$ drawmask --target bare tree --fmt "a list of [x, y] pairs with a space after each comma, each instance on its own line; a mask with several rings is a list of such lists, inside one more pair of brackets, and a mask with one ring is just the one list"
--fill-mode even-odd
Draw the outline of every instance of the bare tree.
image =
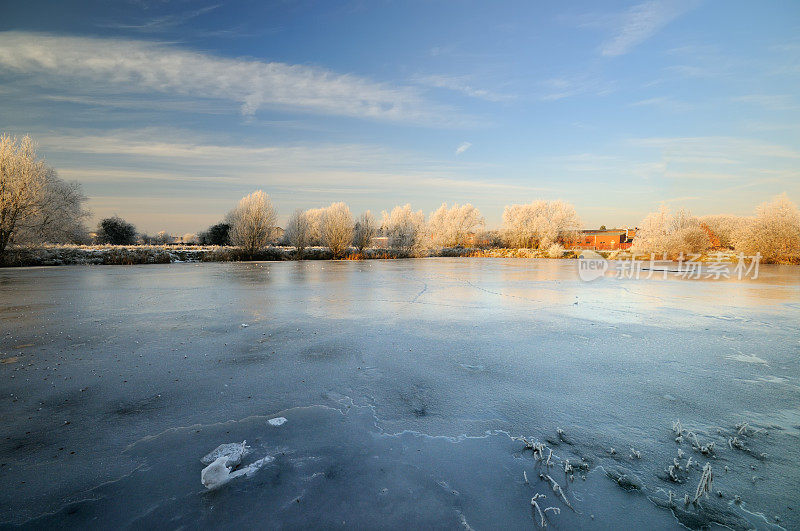
[[310, 245], [312, 234], [312, 228], [307, 213], [299, 209], [293, 212], [288, 221], [284, 237], [287, 242], [296, 248], [298, 257], [302, 259], [305, 248]]
[[353, 238], [353, 221], [352, 216], [348, 207], [344, 202], [334, 203], [325, 209], [322, 221], [322, 235], [324, 244], [332, 250], [335, 259], [344, 256]]
[[353, 233], [353, 245], [355, 246], [359, 253], [362, 253], [370, 244], [377, 231], [376, 224], [374, 218], [369, 210], [360, 215], [356, 222]]
[[766, 261], [774, 261], [800, 255], [800, 211], [796, 205], [790, 201], [786, 193], [775, 197], [772, 201], [761, 204], [756, 210], [756, 215], [754, 219], [738, 232], [734, 239], [736, 250], [749, 255], [755, 255], [759, 251]]
[[581, 225], [581, 221], [572, 205], [563, 201], [548, 201], [538, 200], [528, 204], [518, 204], [506, 206], [503, 215], [503, 219], [509, 244], [514, 247], [547, 249], [554, 243], [563, 244], [574, 238]]
[[427, 227], [433, 245], [439, 247], [447, 247], [462, 246], [466, 244], [470, 233], [474, 233], [476, 229], [484, 225], [484, 219], [476, 208], [469, 203], [462, 206], [455, 204], [449, 209], [444, 202], [440, 207], [430, 215]]
[[228, 217], [230, 226], [230, 238], [233, 245], [240, 247], [251, 255], [268, 245], [274, 233], [277, 219], [276, 212], [268, 195], [262, 191], [258, 190], [241, 199], [237, 206], [231, 211]]
[[397, 206], [388, 214], [385, 210], [382, 214], [382, 229], [388, 237], [390, 248], [398, 250], [410, 254], [417, 252], [422, 249], [422, 238], [424, 234], [425, 226], [425, 222], [424, 215], [422, 211], [413, 212], [409, 203], [403, 206]]

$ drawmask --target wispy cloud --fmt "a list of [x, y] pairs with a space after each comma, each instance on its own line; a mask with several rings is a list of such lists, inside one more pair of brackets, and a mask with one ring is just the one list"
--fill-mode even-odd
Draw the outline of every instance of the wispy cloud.
[[617, 56], [625, 54], [660, 31], [666, 25], [697, 5], [697, 2], [684, 0], [680, 1], [651, 0], [632, 7], [620, 17], [619, 24], [613, 37], [604, 43], [601, 50], [603, 56]]
[[460, 155], [467, 151], [473, 145], [469, 142], [464, 142], [459, 145], [455, 151], [455, 155]]
[[262, 106], [322, 114], [444, 126], [454, 124], [460, 120], [451, 109], [427, 101], [414, 88], [380, 83], [361, 77], [308, 66], [221, 57], [194, 51], [168, 44], [134, 40], [62, 36], [23, 32], [2, 32], [0, 36], [0, 74], [4, 71], [27, 75], [47, 88], [50, 93], [69, 87], [85, 87], [86, 92], [96, 95], [98, 90], [110, 94], [133, 93], [157, 93], [178, 95], [190, 98], [206, 97], [239, 102], [243, 115], [254, 115]]
[[633, 102], [629, 105], [636, 107], [652, 107], [664, 109], [670, 111], [684, 112], [693, 109], [693, 105], [686, 102], [679, 101], [669, 97], [654, 97]]
[[727, 164], [737, 164], [753, 158], [778, 159], [800, 159], [800, 152], [788, 147], [753, 139], [730, 137], [663, 137], [661, 138], [646, 138], [629, 140], [632, 145], [655, 148], [661, 150], [665, 156], [675, 161], [688, 162], [711, 162]]
[[775, 94], [771, 95], [767, 94], [751, 94], [732, 98], [732, 102], [751, 104], [770, 110], [794, 110], [798, 109], [798, 104], [792, 96], [784, 94]]
[[450, 90], [464, 94], [470, 97], [495, 102], [509, 101], [517, 98], [513, 95], [500, 93], [481, 88], [474, 87], [469, 77], [465, 76], [427, 75], [424, 76], [420, 75], [413, 78], [416, 83], [423, 85]]
[[127, 24], [113, 23], [101, 24], [100, 27], [105, 27], [117, 29], [127, 29], [139, 31], [146, 33], [151, 33], [164, 31], [184, 24], [189, 21], [220, 8], [222, 4], [216, 4], [180, 13], [176, 13], [153, 18], [140, 24]]
[[544, 101], [554, 101], [566, 98], [587, 94], [602, 96], [612, 93], [616, 89], [614, 82], [606, 81], [598, 77], [587, 75], [581, 75], [569, 77], [556, 77], [544, 80], [540, 82], [541, 90], [538, 98]]

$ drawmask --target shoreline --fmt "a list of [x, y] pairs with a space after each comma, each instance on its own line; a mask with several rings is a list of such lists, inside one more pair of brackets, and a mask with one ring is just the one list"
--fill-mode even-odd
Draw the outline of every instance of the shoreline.
[[[24, 267], [78, 265], [125, 265], [221, 262], [320, 260], [334, 260], [332, 252], [326, 247], [310, 247], [305, 249], [301, 259], [294, 247], [271, 246], [252, 254], [235, 247], [207, 246], [169, 246], [159, 245], [101, 246], [57, 245], [59, 246], [23, 247], [8, 249], [0, 262], [0, 267]], [[357, 260], [449, 257], [490, 258], [555, 259], [577, 259], [584, 251], [591, 251], [609, 260], [630, 260], [632, 255], [628, 250], [596, 250], [577, 249], [565, 250], [561, 256], [552, 256], [545, 250], [532, 249], [494, 248], [458, 248], [430, 249], [411, 253], [397, 250], [378, 248], [365, 249], [362, 254], [353, 250], [339, 260]], [[704, 263], [715, 262], [735, 263], [738, 259], [737, 252], [728, 250], [704, 253], [695, 261]], [[800, 265], [800, 256], [772, 262], [762, 260], [762, 263], [772, 263], [792, 265]], [[666, 261], [675, 262], [680, 261], [672, 258]], [[650, 258], [642, 258], [647, 263]]]

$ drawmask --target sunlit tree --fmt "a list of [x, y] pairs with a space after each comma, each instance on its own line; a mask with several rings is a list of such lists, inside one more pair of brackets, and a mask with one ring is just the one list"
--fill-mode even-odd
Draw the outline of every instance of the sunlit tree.
[[757, 208], [755, 217], [740, 230], [734, 238], [736, 250], [749, 255], [754, 255], [758, 252], [768, 261], [800, 256], [800, 209], [784, 194], [775, 197], [772, 201], [763, 203]]
[[231, 211], [228, 217], [230, 227], [230, 238], [233, 245], [240, 247], [251, 255], [269, 244], [275, 232], [277, 215], [268, 195], [262, 191], [258, 190], [241, 199], [237, 206]]
[[438, 247], [445, 247], [464, 246], [470, 234], [484, 225], [484, 219], [476, 208], [469, 203], [462, 206], [455, 204], [450, 208], [444, 203], [430, 215], [427, 226], [432, 245]]
[[335, 258], [340, 258], [345, 255], [353, 239], [353, 221], [351, 213], [348, 206], [342, 202], [332, 204], [325, 209], [322, 219], [322, 234], [323, 242], [332, 252]]
[[393, 249], [409, 254], [419, 251], [422, 247], [422, 241], [425, 229], [425, 219], [422, 211], [412, 211], [410, 203], [403, 206], [396, 206], [390, 213], [385, 211], [382, 214], [382, 229], [388, 237], [389, 246]]
[[60, 243], [83, 239], [86, 231], [82, 222], [88, 214], [82, 207], [86, 199], [77, 183], [62, 181], [54, 170], [37, 157], [34, 143], [28, 135], [20, 139], [4, 134], [0, 138], [0, 255], [12, 243], [30, 243], [45, 242]]
[[563, 201], [548, 201], [538, 200], [528, 204], [516, 204], [505, 207], [503, 215], [506, 237], [511, 246], [521, 248], [538, 248], [547, 249], [554, 243], [564, 244], [575, 238], [581, 225], [581, 221], [572, 205]]
[[711, 241], [707, 233], [702, 227], [701, 222], [689, 212], [682, 209], [672, 214], [670, 210], [666, 205], [662, 205], [658, 211], [648, 214], [642, 221], [635, 235], [631, 249], [634, 253], [651, 254], [661, 254], [666, 253], [671, 256], [682, 254], [690, 254], [701, 253], [711, 247]]

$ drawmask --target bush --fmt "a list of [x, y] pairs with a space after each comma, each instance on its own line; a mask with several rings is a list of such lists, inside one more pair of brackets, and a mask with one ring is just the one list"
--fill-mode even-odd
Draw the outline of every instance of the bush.
[[134, 245], [137, 241], [137, 232], [135, 226], [127, 222], [118, 216], [106, 218], [99, 223], [97, 233], [97, 242], [102, 244], [121, 245]]
[[229, 235], [230, 229], [230, 224], [224, 222], [220, 222], [210, 227], [205, 231], [199, 234], [198, 237], [200, 244], [204, 245], [227, 246], [231, 244]]

